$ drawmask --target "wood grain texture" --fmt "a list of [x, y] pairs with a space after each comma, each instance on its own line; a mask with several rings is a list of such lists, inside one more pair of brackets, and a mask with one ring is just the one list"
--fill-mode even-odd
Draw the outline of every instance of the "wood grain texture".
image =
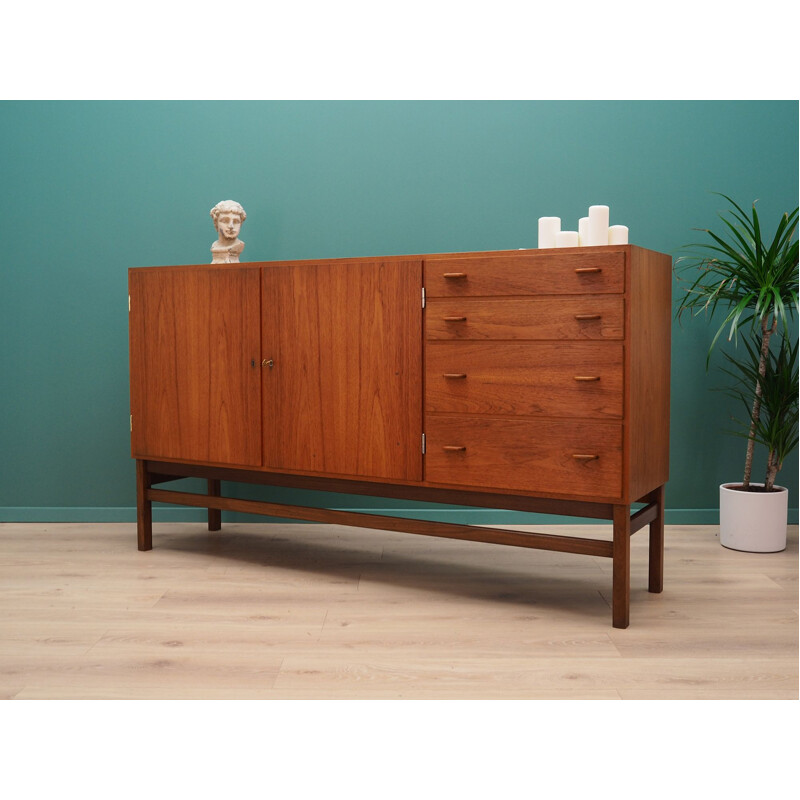
[[506, 489], [501, 493], [471, 489], [461, 486], [444, 488], [425, 482], [408, 482], [394, 481], [390, 483], [369, 480], [358, 480], [321, 476], [268, 472], [165, 462], [148, 462], [148, 468], [156, 471], [158, 478], [196, 477], [205, 478], [216, 476], [223, 480], [253, 484], [304, 489], [312, 491], [335, 492], [436, 503], [507, 509], [539, 513], [612, 520], [614, 507], [611, 502], [594, 502], [537, 496], [529, 490], [525, 491]]
[[[790, 526], [787, 551], [774, 554], [735, 553], [719, 546], [717, 527], [667, 526], [665, 569], [670, 578], [664, 594], [648, 594], [647, 537], [631, 538], [631, 592], [636, 618], [627, 630], [608, 627], [612, 564], [608, 559], [497, 546], [322, 525], [225, 524], [222, 534], [209, 535], [203, 523], [155, 523], [159, 550], [141, 554], [130, 548], [133, 524], [0, 524], [0, 697], [11, 699], [586, 699], [687, 700], [798, 699], [798, 526]], [[545, 526], [544, 532], [611, 537], [611, 525]]]
[[[420, 489], [471, 490], [485, 496], [513, 492], [543, 501], [584, 502], [614, 518], [613, 573], [613, 626], [628, 626], [630, 531], [650, 524], [649, 591], [660, 592], [663, 555], [663, 489], [668, 461], [669, 363], [669, 257], [629, 246], [549, 252], [496, 253], [365, 260], [261, 264], [220, 272], [219, 282], [226, 287], [247, 272], [260, 276], [260, 357], [250, 361], [261, 382], [263, 457], [252, 465], [284, 475], [365, 478], [385, 486], [400, 483], [399, 497], [416, 483]], [[149, 333], [177, 366], [181, 349], [189, 348], [191, 365], [204, 362], [196, 321], [210, 312], [205, 306], [207, 269], [181, 268], [174, 272], [132, 271], [132, 280], [150, 280], [166, 313], [150, 311], [150, 326], [138, 321], [142, 343]], [[174, 417], [180, 429], [180, 397], [189, 398], [188, 417], [215, 424], [217, 397], [204, 407], [203, 372], [176, 369], [177, 383], [189, 388], [153, 393], [170, 401], [162, 419]], [[209, 528], [219, 527], [218, 509], [247, 510], [245, 501], [214, 497], [188, 500], [159, 490], [139, 492], [140, 544], [148, 539], [146, 500], [167, 499], [210, 507]], [[209, 434], [221, 456], [190, 447], [178, 435], [180, 455], [167, 449], [157, 457], [217, 466], [231, 462], [231, 455]], [[629, 503], [658, 489], [657, 508], [639, 513], [631, 526]], [[424, 272], [433, 283], [424, 317], [427, 353], [423, 377], [423, 318], [419, 300]], [[211, 376], [231, 366], [232, 353], [209, 357]], [[174, 322], [181, 291], [188, 299], [190, 323]], [[205, 476], [215, 496], [223, 476], [212, 469]], [[487, 530], [484, 540], [514, 544], [509, 538]], [[424, 470], [420, 445], [423, 432], [428, 436]], [[434, 527], [424, 523], [415, 532], [434, 535]], [[356, 524], [348, 516], [316, 518]], [[440, 525], [438, 536], [455, 535]], [[190, 443], [202, 440], [194, 431]]]
[[[623, 373], [624, 386], [623, 393], [624, 416], [626, 420], [630, 420], [632, 425], [625, 425], [626, 437], [623, 456], [622, 477], [627, 500], [633, 500], [635, 496], [654, 488], [654, 480], [663, 475], [668, 456], [666, 446], [668, 442], [664, 433], [663, 420], [661, 425], [653, 424], [654, 417], [663, 417], [663, 395], [659, 394], [658, 402], [651, 403], [646, 391], [636, 387], [647, 384], [648, 378], [645, 370], [650, 369], [658, 374], [662, 385], [668, 378], [668, 361], [664, 359], [665, 347], [663, 338], [660, 348], [650, 347], [649, 351], [658, 362], [655, 366], [647, 367], [649, 359], [638, 354], [647, 351], [638, 345], [625, 347], [626, 361]], [[617, 269], [624, 279], [625, 294], [624, 296], [625, 310], [624, 314], [628, 320], [627, 329], [630, 329], [631, 305], [643, 299], [649, 307], [654, 305], [653, 292], [645, 287], [639, 277], [633, 278], [630, 273], [632, 269], [637, 270], [637, 276], [648, 269], [657, 255], [633, 246], [623, 246], [611, 248], [597, 248], [590, 252], [583, 249], [577, 251], [573, 250], [538, 252], [525, 251], [521, 254], [515, 251], [487, 253], [459, 254], [451, 258], [456, 260], [466, 259], [478, 266], [484, 264], [491, 274], [496, 274], [499, 265], [509, 262], [517, 265], [529, 262], [544, 270], [551, 259], [562, 273], [565, 269], [574, 274], [577, 280], [595, 279], [598, 274], [606, 274]], [[617, 305], [621, 299], [618, 295], [601, 292], [596, 285], [597, 295], [586, 294], [585, 291], [592, 291], [592, 286], [580, 283], [578, 288], [584, 287], [582, 295], [567, 295], [560, 297], [553, 295], [542, 297], [483, 298], [479, 297], [465, 297], [464, 302], [475, 301], [479, 303], [496, 302], [498, 313], [502, 314], [502, 307], [507, 305], [509, 301], [520, 301], [525, 302], [532, 299], [544, 302], [539, 319], [534, 326], [537, 330], [532, 334], [525, 331], [526, 321], [521, 327], [515, 324], [516, 319], [508, 320], [495, 327], [489, 322], [490, 329], [480, 330], [480, 337], [490, 337], [474, 340], [476, 344], [480, 341], [490, 346], [499, 345], [491, 338], [497, 336], [556, 336], [561, 338], [551, 339], [545, 338], [538, 341], [559, 342], [558, 348], [567, 358], [571, 347], [582, 343], [589, 344], [585, 337], [592, 337], [598, 334], [602, 337], [604, 332], [602, 320], [571, 320], [572, 334], [569, 330], [553, 331], [549, 330], [549, 303], [560, 301], [574, 302], [577, 297], [588, 297], [598, 301], [610, 301]], [[382, 481], [384, 477], [367, 474], [370, 466], [345, 466], [344, 469], [355, 469], [356, 473], [342, 472], [319, 473], [319, 458], [326, 459], [325, 453], [336, 452], [341, 445], [336, 435], [331, 433], [332, 425], [324, 426], [321, 419], [322, 415], [318, 410], [322, 403], [312, 397], [313, 392], [307, 392], [307, 396], [297, 399], [306, 403], [306, 409], [311, 409], [316, 401], [317, 411], [312, 414], [305, 415], [305, 419], [310, 420], [312, 429], [320, 430], [332, 440], [327, 443], [327, 448], [322, 457], [316, 452], [317, 463], [312, 463], [313, 470], [309, 468], [309, 462], [315, 459], [313, 448], [310, 456], [297, 456], [296, 453], [307, 451], [311, 437], [305, 434], [299, 434], [300, 438], [295, 440], [298, 446], [293, 448], [292, 436], [298, 436], [284, 425], [276, 424], [275, 420], [281, 418], [280, 414], [270, 416], [278, 407], [268, 397], [264, 398], [264, 412], [267, 428], [271, 426], [269, 442], [283, 452], [287, 452], [290, 456], [298, 458], [298, 462], [293, 462], [289, 459], [278, 465], [273, 463], [256, 467], [268, 471], [277, 471], [286, 474], [327, 474], [331, 476], [353, 474], [366, 480]], [[460, 413], [485, 413], [489, 414], [504, 413], [513, 414], [517, 412], [507, 408], [508, 396], [502, 389], [495, 393], [493, 381], [499, 376], [493, 376], [491, 380], [484, 381], [487, 395], [473, 398], [472, 388], [476, 381], [467, 379], [464, 388], [451, 387], [445, 392], [432, 381], [429, 402], [429, 410], [451, 408]], [[320, 269], [335, 270], [360, 267], [369, 270], [374, 268], [377, 262], [373, 259], [354, 259], [345, 261], [333, 259], [316, 262], [279, 262], [265, 267], [272, 270], [284, 267], [291, 272], [307, 269], [311, 271]], [[415, 428], [413, 434], [408, 433], [408, 440], [399, 446], [402, 451], [407, 444], [407, 452], [402, 457], [408, 457], [409, 462], [406, 466], [413, 478], [398, 477], [404, 468], [400, 467], [389, 470], [391, 477], [386, 479], [407, 484], [413, 483], [419, 480], [419, 465], [415, 462], [418, 444], [416, 437], [422, 427], [420, 423]], [[189, 280], [191, 275], [195, 273], [208, 274], [208, 265], [192, 267], [150, 268], [140, 268], [131, 272], [144, 277], [157, 276], [168, 272], [175, 275], [179, 283]], [[602, 378], [598, 385], [589, 383], [574, 390], [579, 393], [578, 397], [591, 395], [599, 400], [586, 413], [590, 419], [595, 412], [603, 416], [612, 408], [600, 398], [610, 379]], [[530, 403], [527, 407], [531, 413], [557, 415], [553, 408], [557, 401], [553, 396], [552, 401], [538, 398], [525, 399], [525, 384], [523, 379], [517, 384], [514, 377], [511, 384], [520, 388], [519, 397], [524, 414], [525, 402]], [[426, 263], [434, 266], [441, 271], [448, 268], [447, 262], [450, 256], [420, 256], [420, 261], [414, 261], [406, 257], [387, 257], [378, 263], [397, 266], [410, 263], [412, 272], [416, 275], [421, 260], [425, 259]], [[508, 273], [518, 276], [513, 279], [513, 291], [533, 291], [538, 280], [530, 265], [520, 270], [514, 268]], [[185, 455], [161, 454], [157, 458], [166, 460], [211, 464], [224, 466], [230, 463], [228, 454], [222, 451], [220, 461], [194, 452], [194, 457]], [[554, 356], [552, 365], [553, 377], [541, 370], [537, 371], [538, 386], [537, 393], [544, 396], [551, 390], [545, 385], [557, 379], [556, 375], [561, 367], [561, 360]], [[462, 336], [457, 333], [457, 327], [468, 328], [475, 320], [469, 320], [463, 325], [459, 323], [441, 323], [454, 329], [444, 331], [454, 346], [462, 345], [469, 347], [469, 339], [459, 340]], [[247, 265], [219, 265], [219, 272], [234, 275], [249, 270], [251, 274], [265, 268], [261, 262]], [[156, 422], [154, 426], [157, 438], [168, 437], [179, 438], [179, 426], [172, 424], [167, 425]], [[387, 471], [381, 453], [386, 454], [388, 447], [380, 446], [376, 455], [360, 457], [366, 462], [373, 456], [378, 470], [382, 474]], [[289, 409], [290, 414], [300, 415], [300, 411], [293, 405], [295, 398], [290, 397], [287, 390], [280, 395], [280, 402]], [[647, 466], [651, 452], [655, 454], [654, 459], [660, 466], [638, 479], [640, 465]], [[269, 370], [261, 368], [254, 371], [259, 373], [259, 380], [274, 388], [275, 381], [269, 384], [268, 379], [276, 375], [276, 368]], [[141, 360], [143, 356], [134, 351], [133, 342], [136, 337], [134, 316], [132, 313], [132, 347], [131, 358], [132, 368], [137, 359]], [[417, 308], [416, 285], [413, 293], [408, 293], [409, 307]], [[668, 298], [664, 299], [662, 290], [658, 311], [659, 316], [664, 317], [664, 303], [668, 303]], [[643, 321], [647, 323], [649, 311], [640, 313], [635, 319], [637, 326]], [[435, 354], [433, 348], [444, 343], [435, 339], [428, 341], [426, 346]], [[515, 345], [520, 344], [522, 340], [502, 339], [512, 351]], [[598, 309], [581, 308], [576, 310], [581, 314], [592, 316], [592, 312]], [[255, 448], [251, 435], [245, 445], [253, 448], [251, 461], [255, 459]], [[409, 404], [418, 403], [419, 399], [414, 391], [410, 393]], [[354, 428], [352, 410], [349, 417], [345, 414], [351, 425], [350, 433], [351, 441]], [[635, 367], [640, 371], [635, 381], [630, 376], [631, 369]], [[622, 324], [613, 332], [615, 336], [623, 333], [626, 326]], [[582, 411], [579, 401], [574, 411], [568, 412], [577, 416]], [[385, 425], [385, 416], [382, 412], [378, 414], [379, 425]], [[305, 378], [300, 374], [298, 382], [299, 387], [305, 385]], [[562, 338], [573, 334], [578, 338], [574, 341]], [[409, 405], [411, 416], [415, 416], [418, 411]], [[601, 273], [574, 271], [600, 269]], [[429, 307], [436, 304], [436, 298], [430, 298]], [[164, 416], [168, 417], [172, 414], [166, 406]], [[171, 448], [172, 453], [182, 450], [179, 446]], [[630, 330], [628, 330], [630, 345], [634, 344]], [[159, 405], [150, 394], [148, 401]], [[363, 454], [364, 450], [357, 441], [358, 451]], [[329, 381], [329, 385], [335, 385], [338, 378], [334, 377], [333, 381]], [[137, 400], [135, 395], [132, 399], [132, 406], [136, 406]], [[363, 427], [359, 427], [357, 432], [360, 436], [363, 432]], [[179, 308], [179, 301], [173, 301], [175, 308]], [[343, 417], [341, 410], [338, 415], [339, 422]], [[530, 487], [528, 491], [536, 492], [535, 487]], [[603, 259], [607, 260], [601, 266], [597, 266]], [[570, 408], [569, 400], [563, 408]], [[279, 440], [282, 436], [286, 440], [282, 444]], [[477, 287], [482, 292], [490, 289]], [[348, 379], [347, 384], [353, 385], [352, 379]], [[266, 439], [267, 433], [266, 427], [263, 433]], [[529, 261], [519, 261], [520, 257]], [[632, 403], [632, 393], [636, 394]], [[347, 456], [342, 456], [342, 460], [347, 460]], [[513, 366], [509, 364], [509, 369], [514, 370]], [[331, 454], [331, 458], [340, 457]], [[526, 490], [508, 490], [522, 492]], [[663, 389], [656, 389], [657, 394]], [[398, 447], [396, 438], [394, 446]], [[420, 417], [422, 412], [420, 406], [419, 411]], [[281, 459], [270, 459], [275, 462]], [[336, 470], [343, 468], [337, 465]], [[423, 480], [422, 485], [429, 483]], [[269, 318], [265, 311], [265, 319]], [[313, 441], [321, 441], [315, 437]], [[162, 450], [170, 449], [162, 446]], [[613, 288], [619, 288], [616, 283]], [[508, 291], [508, 286], [502, 290]], [[663, 275], [659, 280], [663, 282]], [[362, 398], [358, 398], [359, 405]], [[632, 435], [635, 427], [636, 433]], [[615, 374], [614, 379], [619, 379]], [[136, 428], [141, 433], [141, 428]], [[143, 395], [149, 394], [143, 391]], [[297, 426], [289, 426], [293, 429]], [[452, 484], [456, 487], [460, 484]], [[350, 456], [351, 462], [354, 457]]]
[[623, 339], [623, 297], [612, 295], [581, 295], [575, 296], [490, 298], [490, 297], [437, 298], [429, 299], [426, 308], [426, 339], [431, 340], [544, 340]]
[[630, 612], [631, 536], [630, 507], [626, 505], [619, 505], [614, 508], [613, 531], [613, 555], [612, 612], [612, 623], [614, 628], [628, 628], [630, 620]]
[[646, 506], [631, 515], [630, 526], [630, 534], [632, 535], [645, 526], [649, 525], [658, 520], [659, 516], [663, 513], [663, 509], [658, 503], [653, 503]]
[[274, 361], [274, 367], [262, 369], [264, 400], [264, 466], [324, 473], [418, 480], [422, 478], [421, 427], [422, 411], [421, 262], [364, 263], [269, 267], [263, 269], [263, 358]]
[[670, 256], [638, 248], [634, 248], [631, 253], [630, 286], [628, 301], [629, 325], [629, 439], [627, 444], [630, 496], [638, 496], [667, 483], [669, 475], [671, 306], [672, 273]]
[[245, 268], [222, 270], [207, 266], [201, 269], [133, 269], [129, 271], [130, 311], [130, 375], [132, 426], [131, 441], [134, 458], [160, 457], [252, 466], [261, 465], [261, 425], [260, 374], [259, 271]]
[[[601, 421], [559, 420], [512, 417], [488, 417], [448, 414], [427, 414], [426, 419], [426, 478], [430, 481], [500, 489], [533, 487], [544, 493], [569, 493], [578, 498], [582, 495], [621, 496], [622, 429], [619, 423]], [[447, 452], [442, 448], [453, 445], [464, 446], [465, 452]], [[595, 460], [577, 460], [574, 455], [597, 455]]]
[[425, 286], [429, 297], [577, 294], [589, 293], [622, 293], [624, 285], [624, 249], [597, 247], [544, 252], [526, 251], [501, 255], [483, 254], [463, 256], [425, 256]]
[[[208, 508], [208, 531], [217, 531], [221, 530], [221, 510]], [[208, 494], [214, 496], [219, 496], [221, 493], [221, 482], [217, 479], [208, 479], [207, 484]]]
[[537, 549], [611, 557], [613, 548], [605, 541], [548, 534], [544, 535], [534, 532], [520, 533], [506, 529], [412, 519], [381, 514], [377, 515], [365, 513], [313, 507], [298, 506], [261, 501], [255, 501], [166, 490], [153, 489], [148, 492], [148, 498], [157, 501], [204, 508], [235, 511], [310, 521], [354, 526], [389, 531], [400, 531], [404, 533]]
[[649, 564], [648, 591], [655, 593], [663, 592], [664, 557], [665, 486], [661, 485], [656, 492], [656, 503], [657, 515], [649, 526]]
[[[427, 342], [425, 358], [426, 411], [483, 414], [536, 415], [587, 418], [622, 418], [623, 349], [621, 344], [606, 342], [561, 342], [555, 347], [549, 342], [445, 342]], [[461, 374], [463, 378], [449, 377]]]
[[145, 461], [140, 459], [136, 461], [137, 520], [137, 542], [139, 551], [146, 551], [152, 549], [152, 505], [147, 495], [150, 488], [150, 481]]

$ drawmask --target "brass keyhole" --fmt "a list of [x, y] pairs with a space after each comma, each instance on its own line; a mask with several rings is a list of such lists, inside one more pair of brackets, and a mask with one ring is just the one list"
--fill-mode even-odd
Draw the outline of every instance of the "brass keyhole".
[[274, 363], [272, 359], [264, 359], [262, 362], [262, 367], [268, 367], [272, 370]]

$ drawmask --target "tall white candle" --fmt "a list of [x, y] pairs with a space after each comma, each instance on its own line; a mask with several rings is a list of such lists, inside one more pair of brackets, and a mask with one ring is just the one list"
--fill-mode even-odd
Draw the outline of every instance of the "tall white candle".
[[555, 241], [555, 247], [579, 247], [579, 235], [578, 231], [561, 231], [556, 234]]
[[608, 245], [616, 244], [614, 245], [628, 244], [629, 236], [629, 231], [628, 226], [620, 225], [609, 226], [608, 233]]
[[585, 246], [588, 244], [589, 226], [589, 216], [580, 218], [578, 230], [579, 234], [579, 242], [580, 246]]
[[541, 217], [538, 221], [538, 248], [552, 248], [556, 246], [556, 234], [560, 231], [561, 221], [559, 217]]
[[609, 207], [605, 205], [595, 205], [589, 207], [588, 246], [608, 245]]

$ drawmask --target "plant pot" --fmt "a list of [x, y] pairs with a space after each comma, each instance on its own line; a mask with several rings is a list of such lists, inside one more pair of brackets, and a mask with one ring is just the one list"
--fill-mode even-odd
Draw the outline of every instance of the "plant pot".
[[[740, 551], [765, 553], [782, 551], [786, 548], [788, 511], [788, 490], [784, 487], [775, 486], [775, 492], [743, 491], [734, 488], [742, 484], [721, 484], [720, 489], [720, 542], [724, 547]], [[763, 484], [750, 484], [754, 487], [763, 487]]]

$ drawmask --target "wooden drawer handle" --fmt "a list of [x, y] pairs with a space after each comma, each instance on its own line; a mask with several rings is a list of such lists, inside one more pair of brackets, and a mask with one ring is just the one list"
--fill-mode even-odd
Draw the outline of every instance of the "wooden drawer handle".
[[442, 274], [444, 278], [453, 280], [458, 279], [463, 279], [467, 277], [467, 273], [461, 272], [450, 272]]
[[599, 455], [593, 454], [573, 454], [573, 459], [586, 462], [595, 460], [599, 459]]
[[581, 321], [597, 320], [601, 319], [601, 314], [576, 314], [575, 317], [576, 320]]
[[586, 268], [576, 268], [575, 271], [576, 274], [594, 274], [602, 272], [602, 268], [598, 267], [590, 267]]
[[466, 316], [445, 316], [442, 320], [449, 322], [463, 322], [467, 320]]
[[443, 446], [443, 450], [449, 452], [461, 452], [466, 451], [466, 446], [459, 446], [450, 445], [446, 446]]
[[600, 380], [600, 376], [574, 376], [574, 380], [580, 382], [594, 382]]
[[465, 379], [468, 375], [465, 373], [446, 373], [442, 376], [447, 379]]

